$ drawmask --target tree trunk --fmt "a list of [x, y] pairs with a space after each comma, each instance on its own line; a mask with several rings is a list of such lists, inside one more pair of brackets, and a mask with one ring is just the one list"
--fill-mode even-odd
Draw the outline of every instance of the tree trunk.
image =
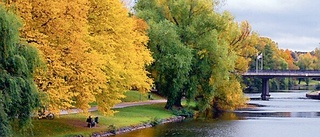
[[172, 102], [168, 100], [167, 101], [167, 102], [165, 106], [165, 109], [171, 110], [173, 106], [173, 102]]
[[165, 109], [170, 109], [168, 110], [172, 109], [173, 106], [175, 101], [174, 98], [175, 97], [170, 96], [167, 98], [167, 102], [165, 106]]
[[178, 97], [176, 97], [174, 102], [174, 106], [179, 107], [183, 107], [181, 103], [182, 96], [182, 92], [178, 94]]

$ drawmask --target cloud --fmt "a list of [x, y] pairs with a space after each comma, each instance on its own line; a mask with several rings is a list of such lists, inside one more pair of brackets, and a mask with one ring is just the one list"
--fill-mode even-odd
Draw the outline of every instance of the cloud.
[[272, 13], [285, 12], [289, 10], [287, 9], [293, 9], [297, 6], [295, 5], [299, 5], [304, 1], [298, 0], [229, 0], [226, 5], [232, 9], [240, 11], [252, 11], [257, 12]]
[[227, 0], [224, 7], [221, 8], [227, 10], [234, 16], [236, 21], [240, 21], [247, 20], [252, 27], [253, 30], [262, 36], [268, 37], [278, 43], [280, 48], [286, 48], [291, 50], [304, 51], [311, 51], [320, 46], [319, 44], [320, 40], [320, 7], [319, 9], [320, 1], [318, 0], [253, 0]]
[[320, 38], [314, 37], [302, 36], [298, 36], [290, 34], [280, 34], [280, 35], [273, 39], [273, 40], [277, 42], [279, 46], [279, 48], [285, 49], [289, 49], [295, 51], [305, 51], [305, 52], [314, 50], [316, 48], [314, 47], [319, 47]]

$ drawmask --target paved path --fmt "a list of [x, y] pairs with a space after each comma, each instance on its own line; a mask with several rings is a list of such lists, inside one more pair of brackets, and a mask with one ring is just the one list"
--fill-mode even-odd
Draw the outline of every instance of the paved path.
[[[137, 102], [125, 102], [117, 104], [113, 107], [111, 108], [121, 108], [133, 106], [146, 105], [160, 103], [164, 103], [168, 100], [163, 99], [161, 100], [152, 100]], [[82, 110], [78, 109], [73, 109], [66, 111], [67, 110], [62, 110], [60, 111], [60, 115], [71, 114], [82, 112]], [[95, 111], [97, 111], [97, 107], [90, 107], [88, 111], [90, 112]]]

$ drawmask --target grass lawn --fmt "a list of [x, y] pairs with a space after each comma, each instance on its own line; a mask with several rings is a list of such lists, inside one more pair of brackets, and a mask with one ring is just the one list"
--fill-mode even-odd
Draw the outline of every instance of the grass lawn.
[[163, 99], [162, 97], [156, 94], [149, 92], [151, 93], [141, 93], [138, 91], [128, 91], [124, 94], [126, 97], [120, 100], [123, 102], [130, 102], [145, 101], [149, 100], [148, 95], [150, 95], [151, 99], [157, 100], [158, 99]]
[[[164, 98], [154, 93], [148, 92], [150, 93], [141, 93], [138, 91], [131, 90], [129, 91], [128, 91], [124, 93], [125, 97], [126, 98], [121, 99], [121, 102], [133, 102], [144, 101], [151, 100], [148, 97], [149, 94], [151, 98], [151, 99], [156, 100], [160, 99], [164, 99]], [[93, 106], [96, 106], [97, 104], [98, 103], [94, 102], [89, 105]]]
[[[36, 137], [66, 137], [80, 134], [86, 136], [88, 136], [95, 132], [108, 131], [110, 124], [118, 128], [128, 126], [135, 125], [149, 121], [155, 118], [159, 118], [161, 119], [171, 117], [173, 116], [172, 112], [164, 109], [164, 103], [160, 103], [162, 104], [158, 104], [139, 106], [129, 107], [125, 108], [115, 109], [113, 110], [120, 111], [113, 116], [106, 117], [97, 112], [92, 112], [91, 115], [95, 117], [95, 116], [99, 116], [99, 123], [97, 127], [91, 128], [86, 127], [86, 121], [87, 115], [82, 114], [78, 114], [62, 115], [60, 117], [53, 120], [45, 120], [47, 119], [39, 120], [33, 120], [33, 135]], [[32, 136], [27, 134], [15, 134], [14, 136], [24, 137], [27, 136]]]

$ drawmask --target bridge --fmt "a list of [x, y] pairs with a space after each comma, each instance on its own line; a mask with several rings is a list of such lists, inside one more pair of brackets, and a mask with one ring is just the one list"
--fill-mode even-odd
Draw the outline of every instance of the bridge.
[[287, 78], [293, 77], [298, 78], [320, 78], [320, 70], [258, 70], [254, 71], [249, 71], [241, 75], [244, 77], [252, 77], [261, 78], [262, 80], [262, 90], [261, 99], [264, 100], [268, 100], [270, 96], [269, 93], [269, 84], [268, 86], [269, 79], [278, 77]]

